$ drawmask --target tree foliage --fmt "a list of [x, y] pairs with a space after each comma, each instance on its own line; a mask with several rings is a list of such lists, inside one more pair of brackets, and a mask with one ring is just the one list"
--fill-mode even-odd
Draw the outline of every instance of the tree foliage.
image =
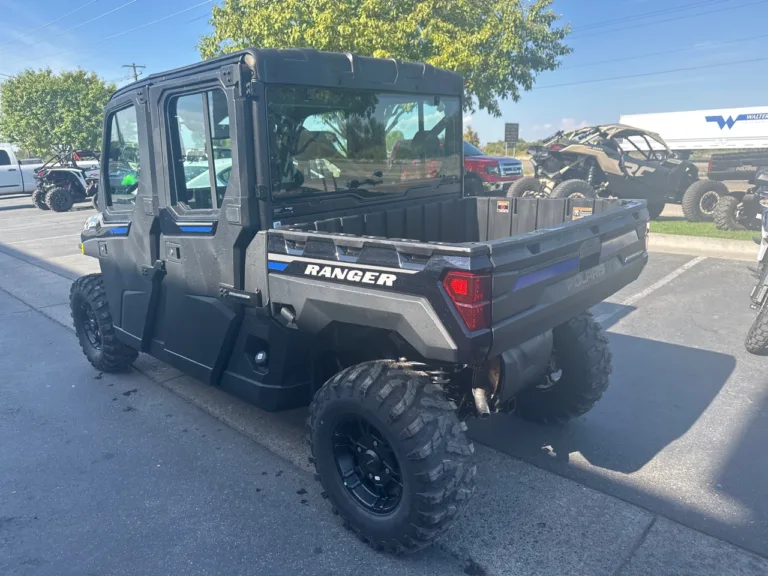
[[36, 70], [26, 70], [0, 84], [0, 132], [5, 140], [12, 142], [37, 155], [80, 148], [98, 149], [100, 145], [104, 108], [115, 88], [114, 84], [108, 84], [95, 74], [80, 70], [63, 72], [57, 75], [50, 69]]
[[198, 47], [204, 59], [248, 47], [292, 48], [307, 47], [330, 51], [349, 51], [364, 55], [424, 62], [462, 74], [465, 80], [465, 106], [467, 110], [483, 109], [495, 116], [500, 116], [499, 99], [518, 99], [522, 90], [530, 90], [539, 72], [557, 69], [561, 57], [571, 52], [563, 42], [569, 31], [569, 26], [557, 26], [558, 16], [551, 9], [552, 0], [355, 0], [224, 0], [221, 6], [214, 6], [211, 21], [214, 33], [202, 37]]
[[463, 139], [473, 145], [479, 148], [480, 146], [480, 142], [479, 135], [471, 126], [467, 126], [464, 131]]
[[488, 155], [493, 156], [504, 156], [507, 152], [507, 148], [504, 141], [488, 142], [483, 148], [483, 152]]
[[387, 133], [386, 138], [386, 146], [388, 151], [392, 150], [397, 142], [405, 139], [405, 134], [400, 130], [396, 129]]
[[501, 140], [493, 142], [489, 142], [483, 147], [483, 151], [487, 154], [493, 156], [504, 156], [506, 152], [511, 156], [514, 152], [515, 148], [518, 154], [527, 152], [528, 148], [540, 144], [538, 141], [529, 142], [522, 139], [519, 139], [515, 147], [512, 146], [506, 147], [505, 142]]

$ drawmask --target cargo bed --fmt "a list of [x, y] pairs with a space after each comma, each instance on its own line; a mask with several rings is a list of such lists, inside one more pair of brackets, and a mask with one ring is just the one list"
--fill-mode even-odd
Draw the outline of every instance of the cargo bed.
[[[637, 278], [647, 260], [646, 243], [648, 213], [642, 201], [601, 200], [463, 198], [295, 224], [267, 232], [271, 302], [296, 310], [298, 327], [317, 333], [333, 321], [356, 322], [350, 308], [365, 316], [360, 322], [385, 328], [409, 323], [410, 343], [425, 357], [444, 361], [480, 362], [555, 327], [596, 304]], [[491, 275], [490, 314], [488, 326], [470, 332], [449, 300], [441, 282], [450, 270]], [[419, 318], [403, 318], [403, 309], [416, 310], [411, 298], [425, 298], [432, 310]], [[425, 343], [423, 331], [439, 320], [450, 336]], [[365, 282], [365, 275], [349, 274], [353, 270], [374, 270]], [[391, 274], [396, 280], [382, 283], [380, 274]], [[340, 304], [352, 297], [358, 304], [353, 307]]]

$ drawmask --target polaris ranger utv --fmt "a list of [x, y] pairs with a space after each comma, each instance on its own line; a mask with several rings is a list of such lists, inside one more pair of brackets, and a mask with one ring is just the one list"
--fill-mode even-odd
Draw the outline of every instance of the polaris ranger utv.
[[[72, 319], [86, 357], [99, 371], [125, 370], [142, 350], [201, 380], [272, 411], [310, 404], [308, 423], [311, 458], [328, 499], [349, 528], [376, 548], [399, 552], [416, 550], [432, 542], [455, 518], [473, 491], [472, 445], [465, 436], [465, 418], [515, 410], [521, 417], [543, 423], [562, 422], [587, 412], [605, 391], [612, 365], [607, 339], [587, 309], [636, 279], [646, 263], [647, 209], [642, 201], [503, 199], [463, 196], [461, 76], [425, 65], [306, 50], [246, 50], [146, 79], [117, 91], [106, 108], [101, 174], [124, 161], [125, 150], [138, 151], [137, 185], [122, 187], [102, 176], [99, 214], [89, 217], [82, 233], [82, 252], [99, 260], [102, 273], [78, 278], [71, 290]], [[386, 135], [395, 129], [409, 139], [410, 156], [390, 161]]]

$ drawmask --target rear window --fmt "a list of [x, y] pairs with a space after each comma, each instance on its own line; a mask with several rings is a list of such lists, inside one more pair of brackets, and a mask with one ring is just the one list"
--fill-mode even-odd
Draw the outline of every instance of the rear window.
[[277, 202], [301, 196], [322, 196], [338, 194], [352, 194], [364, 198], [403, 192], [419, 181], [426, 185], [439, 183], [445, 177], [459, 177], [461, 173], [462, 114], [458, 97], [432, 95], [378, 92], [363, 90], [270, 86], [267, 91], [269, 131], [270, 135], [272, 195]]

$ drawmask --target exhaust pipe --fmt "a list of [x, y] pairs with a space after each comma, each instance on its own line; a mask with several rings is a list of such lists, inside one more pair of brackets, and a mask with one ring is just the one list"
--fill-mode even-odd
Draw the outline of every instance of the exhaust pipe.
[[484, 419], [488, 418], [491, 414], [488, 403], [487, 394], [485, 389], [481, 388], [473, 388], [472, 391], [475, 404], [478, 415], [480, 419]]

